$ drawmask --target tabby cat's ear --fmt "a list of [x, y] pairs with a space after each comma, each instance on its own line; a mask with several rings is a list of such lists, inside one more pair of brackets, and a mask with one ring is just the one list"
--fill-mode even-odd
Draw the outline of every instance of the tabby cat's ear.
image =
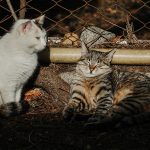
[[113, 56], [116, 51], [116, 49], [112, 49], [111, 51], [107, 52], [106, 59], [108, 63], [109, 61], [109, 64], [112, 60]]
[[82, 46], [81, 54], [81, 58], [83, 58], [88, 54], [89, 50], [85, 43], [82, 41], [81, 42], [81, 48]]
[[44, 23], [45, 17], [45, 15], [41, 15], [43, 16], [40, 16], [32, 20], [36, 23], [35, 24], [41, 25], [41, 27]]

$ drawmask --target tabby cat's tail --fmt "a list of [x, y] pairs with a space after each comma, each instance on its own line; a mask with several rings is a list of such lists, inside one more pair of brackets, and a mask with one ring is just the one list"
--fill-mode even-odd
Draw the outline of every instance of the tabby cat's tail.
[[11, 102], [0, 106], [0, 117], [7, 117], [16, 116], [20, 114], [22, 114], [26, 112], [27, 112], [27, 111], [29, 108], [29, 104], [25, 101], [23, 102]]

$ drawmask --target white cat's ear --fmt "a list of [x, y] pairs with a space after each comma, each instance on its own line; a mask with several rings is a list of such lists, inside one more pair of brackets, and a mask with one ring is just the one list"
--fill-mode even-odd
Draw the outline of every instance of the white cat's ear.
[[88, 47], [86, 45], [82, 40], [81, 43], [81, 49], [82, 47], [81, 53], [81, 57], [83, 57], [87, 55], [89, 51]]
[[42, 26], [44, 24], [45, 16], [46, 15], [41, 15], [43, 16], [40, 16], [32, 20], [36, 23], [37, 24], [38, 24]]
[[27, 22], [21, 24], [21, 31], [20, 32], [24, 34], [30, 31], [32, 27], [32, 22], [31, 21], [27, 21]]

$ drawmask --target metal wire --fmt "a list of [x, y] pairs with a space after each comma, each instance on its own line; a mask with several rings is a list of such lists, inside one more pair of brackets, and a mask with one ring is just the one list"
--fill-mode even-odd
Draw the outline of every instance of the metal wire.
[[[150, 12], [150, 0], [80, 0], [76, 1], [70, 0], [24, 0], [26, 5], [20, 9], [20, 0], [13, 0], [11, 2], [14, 10], [19, 19], [23, 16], [19, 16], [19, 11], [24, 11], [25, 18], [33, 18], [37, 17], [42, 14], [46, 15], [45, 23], [45, 27], [47, 31], [49, 36], [60, 37], [58, 36], [63, 36], [67, 33], [73, 32], [79, 35], [81, 34], [83, 28], [92, 25], [97, 26], [107, 31], [115, 32], [116, 36], [125, 36], [126, 30], [126, 21], [127, 15], [129, 18], [129, 22], [133, 22], [134, 29], [133, 33], [134, 33], [141, 39], [150, 39], [149, 33], [150, 29], [150, 22], [149, 18]], [[0, 0], [0, 36], [9, 31], [9, 29], [13, 23], [14, 19], [10, 10], [5, 0]]]

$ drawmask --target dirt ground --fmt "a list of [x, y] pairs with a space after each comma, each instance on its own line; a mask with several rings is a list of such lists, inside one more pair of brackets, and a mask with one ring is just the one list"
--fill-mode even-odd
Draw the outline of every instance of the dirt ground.
[[[58, 74], [61, 72], [74, 69], [74, 65], [68, 64], [50, 64], [47, 66], [41, 66], [36, 74], [38, 74], [35, 81], [29, 81], [35, 85], [30, 85], [25, 93], [25, 100], [29, 102], [30, 106], [29, 112], [20, 116], [15, 117], [1, 120], [0, 127], [0, 150], [97, 150], [95, 149], [104, 150], [150, 150], [150, 123], [146, 123], [141, 125], [118, 129], [111, 130], [107, 131], [91, 130], [84, 128], [84, 121], [81, 120], [69, 123], [65, 122], [62, 118], [61, 112], [68, 100], [69, 85], [68, 85], [59, 78]], [[150, 72], [150, 66], [115, 66], [113, 67], [118, 68], [121, 70]]]

